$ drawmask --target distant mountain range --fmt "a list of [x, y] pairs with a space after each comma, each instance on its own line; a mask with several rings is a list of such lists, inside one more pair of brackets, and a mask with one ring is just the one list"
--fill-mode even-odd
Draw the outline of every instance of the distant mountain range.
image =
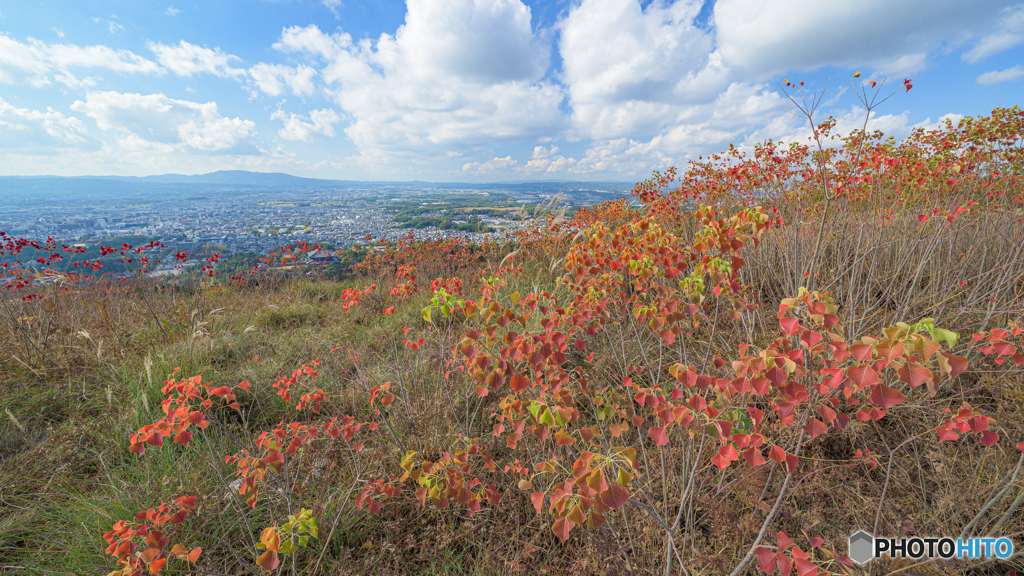
[[277, 188], [308, 187], [334, 187], [350, 185], [356, 183], [351, 181], [331, 180], [298, 177], [283, 173], [266, 173], [235, 170], [224, 170], [203, 174], [192, 175], [176, 174], [151, 175], [142, 177], [109, 175], [91, 176], [0, 176], [0, 190], [8, 185], [20, 188], [28, 182], [45, 182], [50, 185], [60, 182], [113, 181], [135, 184], [146, 184], [169, 185], [179, 184], [211, 186]]
[[352, 184], [350, 182], [299, 177], [283, 173], [266, 173], [237, 170], [223, 170], [204, 174], [191, 175], [173, 174], [156, 175], [141, 177], [111, 176], [91, 176], [87, 178], [144, 182], [162, 184], [193, 184], [266, 187], [336, 186], [340, 184]]
[[568, 181], [526, 181], [483, 183], [408, 181], [365, 181], [322, 179], [299, 177], [284, 173], [269, 173], [238, 170], [223, 170], [202, 174], [193, 175], [175, 174], [165, 174], [140, 177], [111, 175], [107, 176], [0, 176], [0, 191], [8, 187], [23, 188], [28, 181], [45, 181], [52, 185], [59, 182], [98, 180], [146, 184], [160, 184], [165, 185], [182, 184], [235, 187], [282, 188], [312, 187], [327, 188], [375, 185], [417, 187], [424, 186], [446, 188], [456, 187], [485, 189], [499, 187], [511, 187], [536, 186], [577, 187], [619, 190], [624, 186], [632, 187], [633, 182], [596, 181], [590, 182]]

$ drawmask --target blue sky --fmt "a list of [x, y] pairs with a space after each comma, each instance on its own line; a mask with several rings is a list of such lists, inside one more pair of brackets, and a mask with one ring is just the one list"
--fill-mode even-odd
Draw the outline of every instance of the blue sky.
[[946, 118], [985, 114], [998, 105], [1019, 105], [1024, 91], [1024, 4], [1019, 1], [869, 0], [545, 0], [248, 0], [0, 1], [0, 175], [40, 175], [201, 173], [221, 169], [276, 171], [321, 178], [452, 181], [565, 180], [635, 180], [702, 154], [771, 139], [805, 139], [807, 130], [792, 117], [778, 83], [784, 78], [804, 81], [810, 91], [829, 87], [822, 113], [836, 116], [840, 130], [850, 130], [863, 119], [849, 86], [853, 71], [862, 71], [862, 80], [888, 78], [894, 89], [911, 77], [915, 88], [888, 101], [875, 115], [872, 125], [898, 137]]

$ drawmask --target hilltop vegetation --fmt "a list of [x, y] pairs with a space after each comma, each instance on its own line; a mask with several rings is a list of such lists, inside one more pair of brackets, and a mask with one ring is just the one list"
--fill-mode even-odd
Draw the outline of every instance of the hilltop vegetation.
[[[816, 122], [810, 145], [762, 143], [749, 155], [733, 149], [641, 181], [627, 198], [541, 218], [537, 227], [498, 244], [471, 245], [455, 240], [381, 242], [347, 263], [342, 280], [311, 278], [278, 267], [310, 248], [298, 245], [264, 257], [265, 270], [232, 263], [229, 282], [114, 281], [64, 273], [60, 282], [35, 283], [19, 255], [35, 249], [71, 259], [60, 247], [3, 237], [9, 288], [2, 300], [3, 349], [0, 442], [0, 564], [61, 573], [268, 574], [621, 574], [858, 573], [843, 553], [852, 528], [888, 535], [1018, 535], [1024, 532], [1022, 295], [1024, 290], [1024, 111], [1006, 108], [895, 141], [878, 132], [833, 136], [834, 121]], [[1001, 562], [932, 562], [926, 567], [946, 573], [1005, 573], [1024, 564], [1015, 557]], [[873, 562], [875, 571], [917, 573], [921, 559]], [[199, 271], [209, 279], [222, 261], [211, 256]], [[141, 254], [122, 247], [119, 259]]]

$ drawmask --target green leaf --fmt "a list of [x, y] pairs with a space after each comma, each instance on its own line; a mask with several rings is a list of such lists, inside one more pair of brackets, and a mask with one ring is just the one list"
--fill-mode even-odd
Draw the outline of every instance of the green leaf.
[[949, 348], [953, 348], [957, 342], [960, 335], [956, 332], [939, 328], [935, 328], [930, 331], [931, 338], [938, 343], [945, 342], [948, 344]]
[[563, 415], [562, 411], [556, 411], [555, 422], [558, 426], [564, 426], [568, 421]]
[[539, 418], [539, 422], [543, 424], [549, 425], [554, 425], [555, 420], [551, 413], [550, 409], [545, 409]]
[[422, 309], [421, 313], [423, 318], [425, 322], [431, 322], [432, 314], [432, 306], [427, 306]]

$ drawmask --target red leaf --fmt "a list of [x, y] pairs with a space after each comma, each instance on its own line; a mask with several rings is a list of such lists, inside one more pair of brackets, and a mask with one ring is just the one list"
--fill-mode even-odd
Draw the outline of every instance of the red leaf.
[[994, 445], [999, 440], [999, 436], [997, 433], [990, 431], [986, 431], [981, 434], [980, 442], [987, 447]]
[[787, 336], [791, 336], [802, 329], [799, 323], [798, 319], [790, 317], [780, 318], [779, 321], [780, 325]]
[[810, 418], [807, 426], [805, 426], [805, 431], [810, 434], [811, 438], [812, 439], [819, 435], [823, 434], [827, 432], [827, 428], [824, 423], [819, 420], [815, 418]]
[[754, 447], [751, 447], [743, 453], [743, 456], [752, 467], [760, 466], [766, 463], [766, 461], [763, 457], [758, 449]]
[[783, 576], [789, 576], [792, 569], [792, 559], [780, 552], [776, 555], [780, 574]]
[[560, 518], [552, 525], [552, 530], [556, 536], [558, 536], [563, 543], [567, 540], [574, 525], [573, 521], [567, 518]]
[[772, 574], [775, 572], [776, 560], [776, 554], [772, 551], [760, 546], [755, 549], [755, 551], [760, 569], [767, 574]]
[[649, 427], [649, 432], [655, 442], [658, 446], [662, 446], [668, 443], [668, 440], [665, 427]]
[[952, 354], [940, 352], [940, 353], [946, 360], [948, 362], [951, 369], [950, 373], [950, 377], [955, 377], [964, 371], [965, 371], [968, 366], [968, 361], [966, 358]]
[[782, 551], [788, 550], [790, 547], [794, 546], [794, 542], [792, 540], [784, 530], [780, 530], [777, 535], [777, 542], [779, 550]]
[[712, 461], [721, 471], [728, 467], [734, 460], [738, 459], [738, 454], [735, 448], [732, 444], [726, 444], [720, 448], [719, 452], [716, 456], [712, 458]]
[[926, 367], [916, 362], [908, 363], [909, 369], [905, 367], [899, 370], [900, 381], [909, 384], [911, 388], [915, 388], [932, 380], [933, 378], [932, 372]]
[[869, 366], [855, 366], [847, 369], [847, 374], [850, 379], [861, 386], [871, 386], [880, 382], [877, 373]]
[[787, 472], [791, 473], [796, 470], [799, 464], [799, 458], [794, 455], [787, 455], [786, 460]]
[[613, 509], [618, 510], [628, 501], [629, 495], [628, 491], [624, 488], [617, 484], [615, 483], [610, 485], [608, 490], [601, 494], [602, 502], [607, 506]]
[[959, 439], [959, 435], [956, 430], [952, 427], [939, 426], [936, 430], [938, 434], [940, 443], [947, 440], [954, 441]]
[[543, 506], [544, 498], [544, 493], [532, 493], [531, 496], [531, 500], [535, 509], [536, 509], [537, 514], [541, 514]]
[[866, 361], [871, 358], [871, 356], [874, 350], [873, 346], [866, 344], [858, 344], [849, 347], [849, 349], [852, 355], [860, 362]]
[[786, 458], [786, 454], [783, 448], [777, 445], [772, 447], [769, 454], [769, 458], [778, 463], [784, 462]]
[[883, 384], [879, 384], [878, 386], [874, 387], [871, 393], [871, 401], [875, 404], [882, 407], [883, 410], [887, 410], [893, 406], [903, 402], [904, 398], [903, 394], [896, 390]]
[[818, 570], [814, 564], [808, 560], [799, 558], [795, 560], [798, 576], [817, 576]]

